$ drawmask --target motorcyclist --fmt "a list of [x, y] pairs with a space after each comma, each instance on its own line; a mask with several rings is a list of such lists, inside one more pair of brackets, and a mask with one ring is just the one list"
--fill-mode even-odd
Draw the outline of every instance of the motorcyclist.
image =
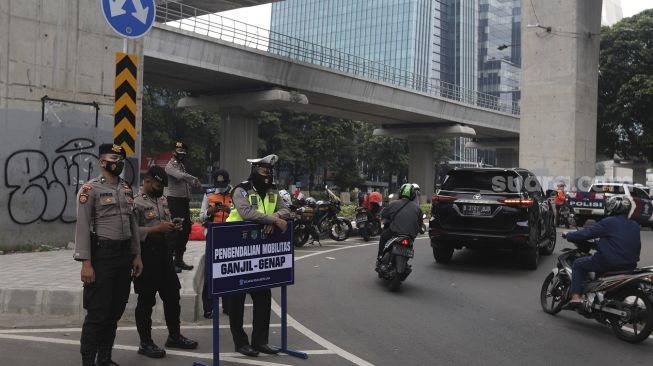
[[639, 224], [628, 217], [631, 207], [631, 201], [626, 196], [614, 196], [609, 198], [605, 205], [606, 217], [589, 228], [561, 235], [569, 241], [577, 243], [592, 239], [599, 238], [596, 254], [575, 259], [572, 268], [572, 298], [567, 308], [576, 308], [581, 302], [582, 282], [588, 272], [603, 273], [613, 271], [635, 269], [640, 257], [641, 245]]
[[560, 181], [557, 186], [556, 195], [554, 199], [555, 209], [556, 209], [555, 216], [555, 221], [556, 227], [560, 225], [561, 218], [560, 211], [566, 202], [565, 183]]
[[381, 210], [381, 207], [383, 199], [380, 192], [369, 192], [365, 197], [363, 203], [363, 207], [365, 207], [371, 215], [375, 216], [379, 214]]
[[391, 202], [382, 212], [382, 219], [385, 224], [380, 238], [377, 259], [380, 260], [382, 256], [385, 243], [389, 240], [398, 235], [409, 235], [412, 239], [416, 237], [422, 224], [423, 213], [419, 205], [414, 199], [418, 196], [419, 186], [409, 183], [407, 183], [401, 186], [399, 194], [401, 198]]

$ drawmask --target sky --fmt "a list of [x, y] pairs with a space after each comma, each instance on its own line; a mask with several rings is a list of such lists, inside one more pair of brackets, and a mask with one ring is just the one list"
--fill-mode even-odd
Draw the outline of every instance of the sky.
[[[228, 18], [237, 20], [269, 30], [270, 26], [271, 3], [262, 5], [252, 7], [237, 9], [220, 13], [222, 15]], [[638, 13], [643, 10], [653, 8], [653, 0], [621, 0], [623, 13], [624, 17], [629, 17]], [[538, 0], [542, 2], [547, 0]]]

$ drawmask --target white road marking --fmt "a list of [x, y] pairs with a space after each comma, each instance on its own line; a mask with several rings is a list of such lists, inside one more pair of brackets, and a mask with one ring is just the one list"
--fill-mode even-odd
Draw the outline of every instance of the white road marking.
[[[360, 366], [374, 366], [374, 365], [341, 348], [321, 337], [298, 322], [291, 316], [287, 315], [288, 326], [292, 327], [307, 337], [321, 346], [333, 352], [354, 364]], [[281, 309], [277, 302], [273, 299], [272, 302], [272, 311], [281, 317]]]
[[[301, 351], [308, 354], [317, 355], [335, 354], [359, 366], [374, 366], [374, 365], [339, 347], [325, 339], [301, 324], [292, 317], [287, 314], [288, 325], [316, 343], [325, 348], [325, 350], [313, 350]], [[0, 329], [0, 339], [7, 339], [79, 346], [79, 341], [64, 339], [23, 335], [18, 334], [45, 333], [54, 333], [81, 332], [81, 328], [46, 328], [42, 329]], [[290, 366], [290, 365], [253, 360], [248, 358], [239, 358], [244, 355], [233, 352], [220, 353], [220, 360], [242, 364], [265, 366]], [[295, 261], [314, 256], [346, 249], [377, 245], [377, 243], [366, 243], [347, 246], [339, 245], [324, 245], [337, 248], [321, 251], [304, 251], [312, 253], [295, 258]], [[168, 354], [186, 357], [206, 359], [213, 359], [213, 353], [198, 353], [185, 351], [165, 350]], [[212, 329], [213, 325], [188, 325], [180, 327], [184, 329]], [[114, 349], [132, 351], [137, 352], [138, 346], [114, 345]], [[281, 317], [281, 309], [278, 303], [272, 298], [272, 310], [277, 316]], [[124, 331], [136, 330], [136, 327], [120, 327], [116, 330]], [[168, 329], [164, 326], [153, 326], [152, 329]], [[220, 325], [220, 329], [228, 329], [230, 325]], [[271, 324], [270, 327], [280, 327], [282, 324]], [[244, 325], [244, 328], [251, 328], [251, 325]], [[248, 308], [253, 304], [246, 304]], [[330, 259], [336, 258], [326, 257]]]

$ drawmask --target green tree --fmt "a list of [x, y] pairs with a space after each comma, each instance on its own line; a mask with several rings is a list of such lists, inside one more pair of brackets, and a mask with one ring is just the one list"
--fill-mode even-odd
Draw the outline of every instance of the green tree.
[[189, 158], [185, 164], [190, 174], [195, 175], [205, 182], [207, 167], [212, 165], [219, 158], [220, 128], [219, 114], [177, 107], [177, 102], [186, 95], [185, 93], [146, 86], [143, 92], [143, 100], [142, 104], [143, 112], [142, 150], [154, 155], [173, 149], [173, 145], [176, 140], [181, 140], [189, 145]]
[[601, 42], [598, 107], [598, 128], [597, 139], [598, 151], [610, 156], [615, 153], [624, 158], [645, 158], [653, 162], [653, 10], [647, 10], [637, 15], [624, 19], [612, 27], [603, 27], [601, 33]]

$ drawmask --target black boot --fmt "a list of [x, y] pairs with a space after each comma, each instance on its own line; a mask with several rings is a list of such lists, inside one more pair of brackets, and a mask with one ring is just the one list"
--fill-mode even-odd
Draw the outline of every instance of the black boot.
[[177, 271], [177, 269], [183, 270], [187, 270], [188, 271], [193, 269], [195, 267], [184, 262], [183, 257], [183, 255], [177, 255], [174, 263]]
[[152, 358], [163, 358], [166, 354], [165, 350], [157, 346], [152, 340], [146, 342], [142, 342], [139, 348], [138, 353], [146, 356]]
[[169, 335], [165, 344], [165, 347], [169, 348], [192, 349], [196, 349], [198, 346], [198, 342], [189, 339], [180, 334], [178, 335]]
[[116, 363], [111, 359], [112, 347], [99, 347], [98, 351], [97, 364], [99, 366], [120, 366]]
[[96, 353], [82, 353], [82, 366], [96, 366], [95, 360], [96, 356]]

